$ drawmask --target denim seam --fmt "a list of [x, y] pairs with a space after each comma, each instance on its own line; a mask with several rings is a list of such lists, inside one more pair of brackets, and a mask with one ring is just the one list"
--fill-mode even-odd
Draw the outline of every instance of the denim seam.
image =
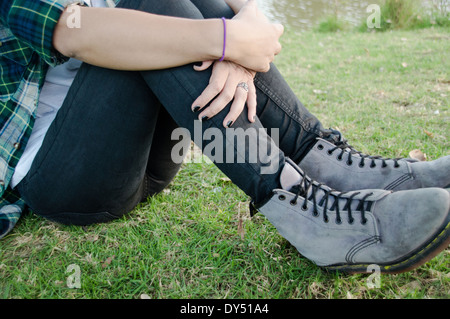
[[320, 130], [312, 130], [308, 128], [304, 120], [299, 116], [297, 116], [293, 110], [287, 106], [285, 102], [262, 81], [255, 76], [255, 86], [265, 93], [271, 100], [283, 110], [286, 115], [287, 115], [295, 121], [302, 126], [303, 130], [308, 133], [314, 134], [321, 138]]
[[149, 178], [147, 172], [145, 172], [144, 175], [144, 191], [142, 196], [141, 197], [141, 201], [147, 199], [149, 195], [148, 180]]

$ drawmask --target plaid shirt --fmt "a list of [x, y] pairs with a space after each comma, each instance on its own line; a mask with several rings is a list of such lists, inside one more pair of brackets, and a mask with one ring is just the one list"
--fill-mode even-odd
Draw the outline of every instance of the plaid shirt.
[[54, 66], [66, 62], [67, 58], [58, 53], [52, 45], [53, 31], [60, 17], [66, 6], [79, 1], [73, 0], [1, 0], [0, 9], [0, 152], [0, 238], [4, 237], [15, 225], [25, 208], [25, 204], [17, 192], [9, 187], [15, 168], [26, 146], [33, 127], [40, 91], [43, 85], [48, 66]]

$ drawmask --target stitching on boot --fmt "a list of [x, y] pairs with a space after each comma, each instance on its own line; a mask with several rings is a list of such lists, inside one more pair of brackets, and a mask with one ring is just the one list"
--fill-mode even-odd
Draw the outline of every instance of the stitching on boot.
[[[434, 245], [436, 241], [441, 240], [442, 237], [445, 236], [450, 229], [450, 223], [447, 223], [447, 225], [440, 234], [436, 236], [434, 240], [424, 247], [419, 251], [405, 260], [394, 264], [388, 265], [380, 265], [382, 269], [388, 271], [394, 268], [401, 267], [405, 264], [409, 263], [420, 255], [425, 251], [429, 249], [429, 247]], [[353, 265], [346, 265], [334, 266], [324, 267], [333, 270], [339, 270], [351, 272], [354, 271], [360, 271], [361, 268], [367, 266], [367, 264], [357, 264]], [[396, 270], [401, 272], [401, 269]], [[392, 271], [396, 271], [395, 269]]]
[[360, 251], [365, 248], [373, 244], [379, 243], [381, 241], [381, 237], [379, 236], [374, 236], [362, 241], [350, 249], [346, 255], [345, 260], [350, 263], [354, 262], [353, 261], [354, 256]]
[[392, 190], [404, 182], [413, 178], [408, 174], [404, 174], [396, 180], [391, 183], [385, 187], [385, 190]]

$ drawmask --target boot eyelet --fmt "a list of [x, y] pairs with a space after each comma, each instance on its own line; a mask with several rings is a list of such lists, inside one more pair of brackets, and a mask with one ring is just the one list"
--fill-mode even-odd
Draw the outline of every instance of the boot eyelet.
[[337, 160], [342, 161], [343, 159], [344, 158], [340, 155], [338, 155], [337, 158]]
[[291, 199], [290, 204], [293, 206], [297, 205], [297, 201], [292, 200]]
[[366, 225], [368, 220], [365, 218], [361, 220], [361, 224], [364, 225]]
[[305, 205], [302, 205], [301, 208], [303, 211], [307, 211], [308, 209], [309, 208]]
[[320, 150], [323, 150], [324, 148], [325, 147], [321, 144], [320, 144], [316, 147]]
[[375, 168], [376, 166], [376, 164], [372, 164], [371, 163], [370, 168]]
[[351, 226], [354, 222], [354, 219], [352, 218], [353, 219], [349, 219], [348, 222]]
[[324, 216], [323, 220], [326, 224], [327, 223], [329, 222], [329, 218], [325, 216]]
[[282, 201], [286, 200], [286, 196], [284, 195], [279, 195], [278, 198], [281, 202]]
[[340, 219], [336, 219], [335, 222], [335, 223], [339, 225], [342, 224], [342, 220], [339, 218]]
[[330, 149], [329, 151], [328, 149], [327, 154], [331, 156], [333, 153]]
[[312, 216], [313, 214], [313, 217], [319, 217], [319, 213], [317, 212], [313, 212]]
[[347, 161], [346, 163], [349, 167], [350, 166], [353, 164], [353, 161], [349, 160], [351, 161]]
[[365, 167], [365, 163], [364, 162], [360, 162], [358, 166], [361, 168]]
[[396, 163], [394, 166], [394, 168], [400, 168], [400, 164]]

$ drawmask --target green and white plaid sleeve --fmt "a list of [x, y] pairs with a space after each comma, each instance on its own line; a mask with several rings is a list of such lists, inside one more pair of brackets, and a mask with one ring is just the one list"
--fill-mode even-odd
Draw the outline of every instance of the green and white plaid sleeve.
[[[1, 0], [7, 2], [2, 4], [7, 12], [4, 17], [6, 25], [22, 46], [26, 46], [35, 52], [48, 64], [54, 66], [68, 60], [57, 52], [52, 45], [53, 33], [57, 23], [63, 11], [69, 4], [79, 2], [74, 0], [12, 0]], [[9, 9], [6, 7], [10, 3]], [[22, 54], [18, 50], [17, 54]], [[16, 62], [20, 57], [16, 57]]]

